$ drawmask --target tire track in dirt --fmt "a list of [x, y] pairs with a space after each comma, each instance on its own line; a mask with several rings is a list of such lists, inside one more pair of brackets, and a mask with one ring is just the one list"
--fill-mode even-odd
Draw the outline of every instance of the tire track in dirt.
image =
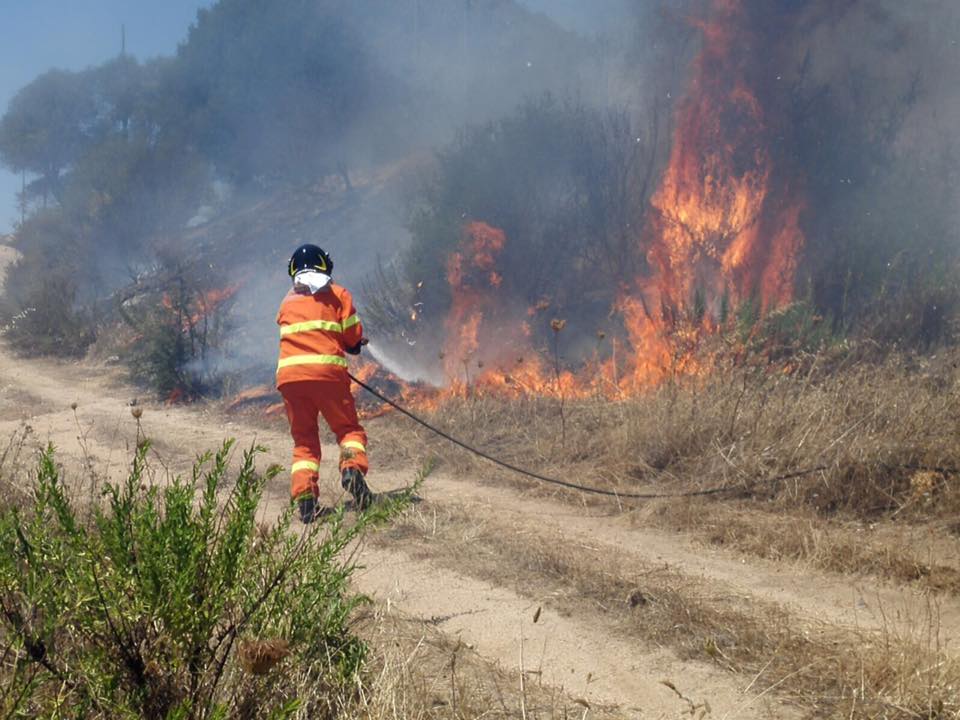
[[717, 717], [790, 717], [793, 712], [756, 693], [744, 694], [742, 686], [731, 686], [732, 677], [705, 663], [680, 661], [669, 649], [640, 648], [635, 641], [613, 637], [586, 621], [543, 611], [535, 624], [532, 619], [539, 605], [502, 587], [427, 564], [404, 553], [378, 549], [368, 555], [365, 567], [358, 576], [362, 587], [430, 623], [519, 674], [522, 666], [527, 683], [543, 683], [595, 704], [620, 705], [620, 710], [646, 718], [690, 716], [691, 706], [661, 681], [669, 680], [697, 707], [706, 701]]

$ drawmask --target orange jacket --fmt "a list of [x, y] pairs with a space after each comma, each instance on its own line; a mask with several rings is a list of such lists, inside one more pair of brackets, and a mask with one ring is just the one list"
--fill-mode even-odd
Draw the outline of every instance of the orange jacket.
[[310, 380], [346, 380], [347, 364], [344, 352], [357, 352], [364, 332], [355, 310], [351, 294], [341, 286], [331, 283], [329, 287], [313, 295], [296, 293], [292, 289], [282, 301], [276, 320], [280, 327], [280, 348], [277, 375], [277, 388], [287, 383]]

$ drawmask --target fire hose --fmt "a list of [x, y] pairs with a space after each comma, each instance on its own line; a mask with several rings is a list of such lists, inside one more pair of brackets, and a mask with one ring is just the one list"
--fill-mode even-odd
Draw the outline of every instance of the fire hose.
[[725, 485], [711, 488], [669, 493], [628, 493], [575, 483], [547, 476], [506, 462], [464, 442], [428, 422], [348, 372], [351, 380], [376, 398], [434, 434], [467, 451], [494, 464], [518, 474], [546, 483], [585, 493], [613, 497], [619, 499], [636, 499], [645, 500], [708, 496], [728, 493], [743, 492], [754, 486], [778, 483], [813, 474], [827, 469], [826, 464], [755, 481], [748, 485]]

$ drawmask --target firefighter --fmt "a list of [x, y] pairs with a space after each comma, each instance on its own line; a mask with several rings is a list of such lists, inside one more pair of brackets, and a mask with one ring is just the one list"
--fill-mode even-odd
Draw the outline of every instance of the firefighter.
[[283, 398], [294, 444], [291, 472], [291, 496], [298, 505], [301, 521], [311, 523], [316, 515], [319, 462], [321, 458], [318, 418], [321, 414], [337, 439], [342, 487], [352, 494], [358, 511], [368, 508], [373, 498], [365, 480], [368, 468], [366, 432], [359, 422], [347, 372], [345, 354], [358, 355], [366, 341], [349, 292], [332, 281], [333, 262], [329, 255], [317, 245], [306, 244], [295, 249], [287, 268], [294, 285], [281, 304], [277, 317], [280, 328], [280, 348], [277, 375], [277, 386]]

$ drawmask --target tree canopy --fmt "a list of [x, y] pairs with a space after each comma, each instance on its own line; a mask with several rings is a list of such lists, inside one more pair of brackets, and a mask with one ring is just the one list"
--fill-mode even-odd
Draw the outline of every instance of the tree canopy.
[[18, 92], [0, 121], [0, 161], [14, 171], [26, 171], [42, 178], [41, 192], [45, 195], [49, 193], [60, 199], [62, 192], [61, 173], [75, 162], [90, 142], [95, 118], [95, 103], [86, 81], [87, 75], [57, 70], [52, 70], [40, 76]]

